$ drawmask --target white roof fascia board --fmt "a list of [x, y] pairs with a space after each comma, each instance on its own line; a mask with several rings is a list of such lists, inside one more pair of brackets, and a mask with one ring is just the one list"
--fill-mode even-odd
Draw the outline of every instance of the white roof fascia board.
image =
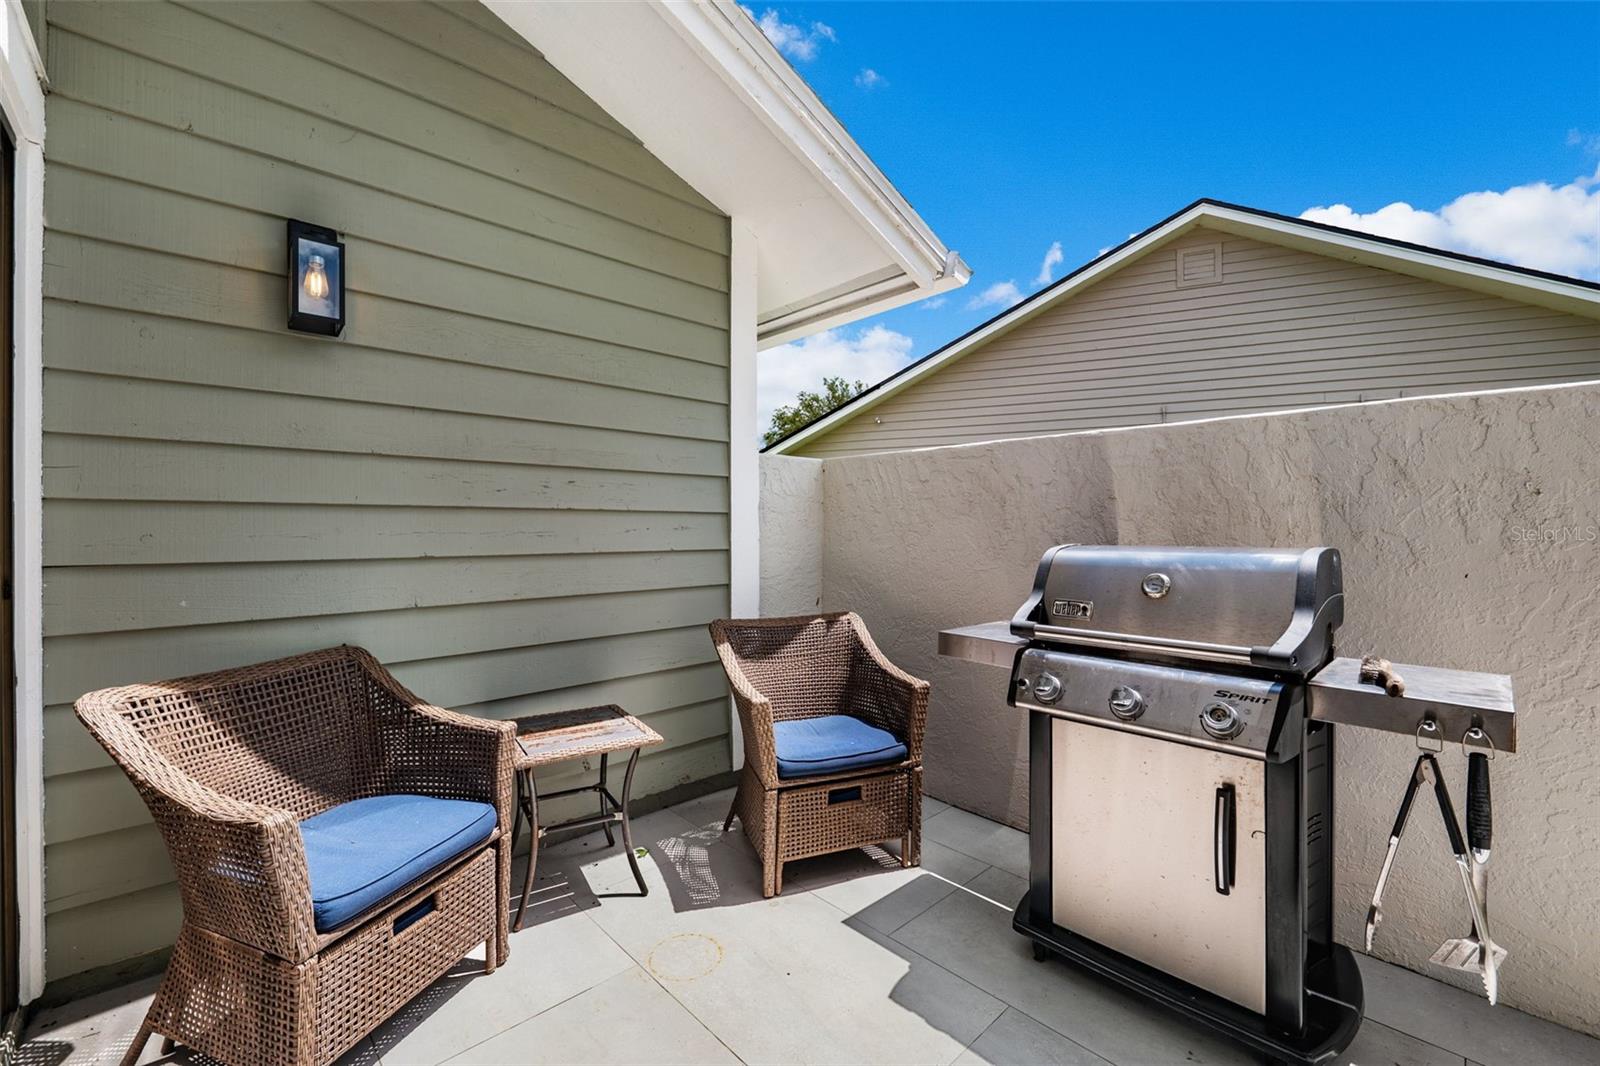
[[965, 284], [971, 272], [957, 254], [948, 250], [742, 10], [722, 0], [665, 0], [653, 3], [516, 2], [512, 0], [482, 0], [486, 6], [644, 143], [645, 147], [727, 216], [745, 221], [758, 241], [762, 295], [757, 308], [761, 344], [771, 344]]
[[841, 203], [872, 225], [880, 241], [912, 278], [925, 285], [944, 275], [952, 255], [749, 17], [727, 0], [668, 0], [652, 7], [697, 51], [791, 149], [797, 159], [815, 174]]

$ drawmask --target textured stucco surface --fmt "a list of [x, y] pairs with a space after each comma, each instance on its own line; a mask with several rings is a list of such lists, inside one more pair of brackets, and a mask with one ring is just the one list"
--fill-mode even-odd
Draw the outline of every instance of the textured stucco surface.
[[[1600, 630], [1600, 536], [1600, 386], [1590, 384], [1360, 406], [824, 460], [822, 607], [861, 611], [886, 653], [935, 687], [925, 751], [927, 791], [960, 806], [1025, 827], [1026, 749], [1022, 715], [1003, 706], [1003, 672], [936, 656], [938, 628], [1008, 617], [1025, 595], [1041, 550], [1059, 542], [1337, 546], [1345, 557], [1347, 619], [1339, 640], [1342, 653], [1379, 652], [1396, 661], [1503, 672], [1514, 678], [1521, 750], [1494, 763], [1495, 835], [1490, 894], [1492, 929], [1511, 954], [1501, 974], [1505, 1003], [1592, 1033], [1600, 1033]], [[1398, 798], [1416, 751], [1406, 737], [1345, 729], [1338, 734], [1337, 925], [1341, 940], [1356, 946]], [[1426, 960], [1441, 940], [1467, 931], [1465, 907], [1435, 807], [1418, 803], [1391, 880], [1377, 955], [1441, 977]], [[1464, 759], [1454, 749], [1443, 757], [1453, 788], [1464, 790]]]
[[822, 523], [822, 462], [812, 459], [764, 454], [760, 459], [760, 473], [761, 613], [765, 616], [800, 614], [818, 609], [821, 595]]

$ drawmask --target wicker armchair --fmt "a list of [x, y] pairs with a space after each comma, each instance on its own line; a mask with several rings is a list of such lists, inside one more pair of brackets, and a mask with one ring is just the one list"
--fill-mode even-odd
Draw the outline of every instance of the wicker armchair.
[[[77, 716], [134, 782], [162, 833], [180, 888], [184, 919], [164, 980], [123, 1063], [132, 1066], [152, 1032], [232, 1066], [309, 1066], [330, 1063], [482, 942], [490, 972], [507, 958], [513, 727], [428, 706], [405, 689], [365, 650], [345, 646], [212, 674], [92, 692], [76, 702]], [[301, 821], [358, 800], [385, 804], [414, 797], [410, 802], [469, 801], [448, 806], [478, 812], [474, 828], [488, 837], [417, 875], [402, 867], [391, 876], [412, 879], [332, 930], [316, 913]]]
[[[709, 627], [740, 716], [746, 760], [724, 830], [738, 817], [763, 863], [765, 897], [781, 893], [784, 862], [900, 838], [902, 866], [920, 865], [922, 747], [930, 685], [895, 667], [877, 648], [861, 619], [854, 612], [777, 618], [715, 621]], [[825, 720], [834, 716], [887, 732], [904, 747], [890, 759], [832, 772], [804, 773], [805, 763], [784, 759], [774, 732], [800, 719]]]

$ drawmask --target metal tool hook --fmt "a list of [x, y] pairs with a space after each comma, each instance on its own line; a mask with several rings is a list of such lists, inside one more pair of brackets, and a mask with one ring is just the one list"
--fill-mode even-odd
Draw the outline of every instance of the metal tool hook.
[[[1418, 749], [1425, 752], [1438, 753], [1443, 751], [1444, 743], [1442, 731], [1436, 720], [1431, 716], [1427, 716], [1420, 723], [1416, 732], [1416, 741]], [[1429, 746], [1430, 741], [1435, 746]]]
[[1468, 755], [1472, 754], [1472, 747], [1487, 748], [1486, 757], [1491, 760], [1496, 757], [1497, 749], [1491, 736], [1479, 725], [1475, 724], [1464, 733], [1461, 742], [1463, 754]]

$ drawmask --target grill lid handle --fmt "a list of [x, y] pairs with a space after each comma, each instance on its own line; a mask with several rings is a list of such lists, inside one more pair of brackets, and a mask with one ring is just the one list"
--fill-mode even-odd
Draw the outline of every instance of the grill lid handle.
[[1330, 548], [1312, 548], [1301, 554], [1296, 579], [1295, 605], [1290, 624], [1271, 647], [1251, 648], [1251, 663], [1259, 667], [1306, 676], [1321, 667], [1334, 656], [1333, 635], [1343, 620], [1342, 568], [1339, 550]]

